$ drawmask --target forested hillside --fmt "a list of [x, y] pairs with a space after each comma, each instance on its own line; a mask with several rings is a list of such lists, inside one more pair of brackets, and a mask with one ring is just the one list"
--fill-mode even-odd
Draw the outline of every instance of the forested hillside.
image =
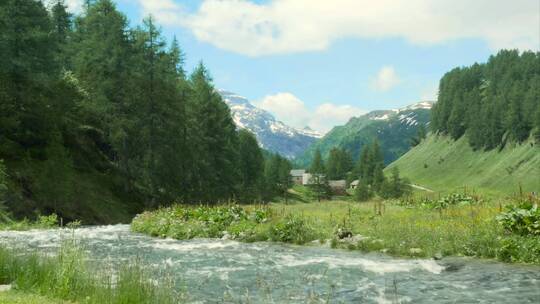
[[419, 132], [425, 134], [430, 118], [430, 109], [432, 104], [428, 102], [421, 102], [401, 109], [373, 111], [367, 114], [357, 117], [353, 117], [344, 126], [336, 126], [321, 139], [313, 144], [300, 156], [295, 159], [296, 166], [301, 167], [307, 167], [312, 160], [315, 151], [319, 149], [325, 159], [329, 157], [330, 151], [334, 148], [341, 148], [349, 152], [354, 160], [359, 159], [361, 149], [365, 146], [372, 143], [375, 139], [379, 141], [383, 154], [385, 163], [388, 164], [395, 160], [408, 151], [415, 143]]
[[438, 101], [433, 108], [431, 128], [436, 132], [447, 134], [456, 140], [467, 133], [471, 147], [477, 149], [490, 149], [503, 146], [510, 141], [524, 142], [536, 130], [535, 135], [540, 139], [540, 53], [526, 52], [520, 53], [515, 50], [503, 50], [496, 55], [490, 57], [486, 64], [475, 64], [469, 67], [456, 68], [445, 75], [440, 82]]
[[493, 193], [517, 193], [521, 187], [523, 191], [536, 192], [540, 191], [540, 54], [531, 52], [501, 51], [483, 64], [475, 64], [470, 67], [457, 68], [447, 73], [440, 81], [439, 98], [433, 109], [431, 126], [433, 134], [394, 163], [390, 167], [399, 167], [404, 176], [410, 178], [412, 182], [421, 184], [435, 190], [447, 190], [463, 187], [474, 188]]
[[83, 13], [77, 16], [70, 15], [62, 1], [57, 1], [48, 11], [40, 0], [7, 0], [0, 2], [0, 124], [0, 159], [4, 159], [7, 190], [0, 200], [17, 216], [31, 216], [35, 213], [56, 213], [67, 219], [82, 219], [86, 223], [128, 220], [130, 215], [141, 210], [177, 201], [214, 203], [231, 199], [260, 199], [270, 194], [263, 193], [264, 161], [261, 151], [250, 133], [238, 133], [227, 106], [213, 87], [209, 73], [201, 63], [188, 77], [183, 67], [183, 54], [175, 39], [167, 44], [154, 20], [146, 17], [142, 25], [130, 29], [127, 18], [118, 11], [111, 0], [86, 1]]

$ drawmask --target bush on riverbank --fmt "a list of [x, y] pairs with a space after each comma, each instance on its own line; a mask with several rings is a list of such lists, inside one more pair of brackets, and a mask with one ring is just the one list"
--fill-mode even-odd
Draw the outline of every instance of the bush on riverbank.
[[157, 285], [150, 281], [148, 273], [137, 263], [126, 264], [117, 271], [108, 270], [104, 267], [97, 268], [86, 261], [82, 248], [72, 240], [63, 244], [53, 257], [38, 253], [22, 254], [10, 249], [0, 248], [0, 284], [11, 284], [18, 291], [34, 293], [49, 297], [81, 303], [96, 304], [155, 303], [178, 303], [181, 297], [173, 290], [174, 282], [166, 280]]
[[177, 205], [172, 207], [162, 208], [152, 212], [145, 212], [134, 218], [130, 227], [133, 231], [161, 237], [168, 237], [177, 239], [206, 238], [222, 238], [246, 241], [274, 241], [301, 244], [314, 240], [318, 237], [316, 231], [306, 219], [298, 215], [278, 216], [275, 209], [264, 206], [257, 206], [241, 207], [236, 205], [211, 207], [200, 206], [198, 207]]

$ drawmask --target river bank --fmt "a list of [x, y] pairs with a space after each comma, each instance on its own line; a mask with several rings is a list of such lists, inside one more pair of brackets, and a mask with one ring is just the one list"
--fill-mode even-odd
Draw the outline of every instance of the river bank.
[[[421, 258], [397, 258], [378, 253], [364, 253], [357, 250], [334, 249], [323, 246], [301, 246], [282, 243], [264, 242], [245, 243], [233, 240], [205, 239], [176, 240], [167, 238], [157, 238], [131, 232], [128, 225], [83, 227], [72, 230], [64, 229], [0, 232], [0, 243], [2, 247], [16, 248], [19, 254], [38, 251], [51, 257], [61, 247], [64, 240], [74, 237], [84, 249], [84, 258], [97, 273], [104, 267], [116, 271], [129, 261], [135, 261], [146, 272], [142, 282], [151, 282], [152, 286], [167, 286], [182, 296], [180, 303], [222, 302], [227, 303], [323, 303], [329, 300], [333, 303], [446, 303], [478, 302], [479, 298], [489, 303], [537, 303], [540, 299], [540, 267], [516, 265], [466, 258], [444, 258], [439, 261]], [[40, 293], [37, 288], [28, 292]]]
[[132, 230], [153, 236], [180, 239], [199, 237], [233, 239], [246, 242], [263, 241], [271, 241], [300, 244], [312, 242], [329, 243], [332, 247], [336, 247], [367, 252], [379, 252], [400, 257], [441, 258], [447, 256], [464, 256], [493, 259], [508, 262], [540, 264], [540, 237], [509, 233], [497, 220], [504, 208], [504, 202], [467, 201], [467, 197], [456, 196], [459, 202], [431, 202], [435, 205], [426, 207], [427, 202], [390, 202], [374, 201], [367, 203], [358, 203], [343, 201], [334, 201], [288, 204], [272, 204], [265, 206], [204, 207], [176, 206], [143, 213], [134, 219], [131, 226]]
[[47, 231], [65, 232], [60, 243], [53, 245], [54, 249], [46, 250], [51, 244], [42, 244], [37, 248], [28, 248], [17, 244], [2, 242], [0, 249], [0, 284], [7, 284], [10, 290], [0, 294], [1, 303], [80, 303], [97, 304], [105, 303], [109, 304], [132, 303], [179, 303], [177, 292], [171, 287], [174, 283], [163, 282], [158, 287], [145, 278], [149, 275], [137, 261], [120, 262], [113, 270], [108, 265], [93, 263], [91, 257], [86, 256], [86, 250], [74, 236], [74, 229], [70, 238], [68, 229], [52, 229], [54, 230], [11, 231], [3, 232], [5, 236], [14, 233], [30, 235]]

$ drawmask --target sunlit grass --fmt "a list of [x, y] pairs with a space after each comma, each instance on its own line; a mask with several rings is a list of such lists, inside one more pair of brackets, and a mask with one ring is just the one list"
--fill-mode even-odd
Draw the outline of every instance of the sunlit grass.
[[[503, 203], [480, 200], [478, 203], [472, 204], [451, 206], [441, 209], [399, 206], [396, 202], [374, 201], [366, 203], [359, 203], [347, 201], [329, 201], [306, 203], [301, 202], [287, 203], [274, 203], [264, 207], [251, 205], [242, 207], [249, 211], [259, 208], [269, 208], [268, 219], [260, 223], [241, 221], [219, 229], [213, 229], [214, 222], [194, 221], [175, 218], [171, 209], [164, 209], [146, 214], [134, 220], [132, 227], [135, 231], [152, 234], [152, 229], [158, 229], [162, 237], [182, 238], [172, 233], [170, 227], [180, 226], [190, 231], [200, 231], [189, 237], [222, 237], [226, 230], [233, 230], [237, 240], [246, 241], [281, 241], [301, 244], [316, 240], [323, 242], [330, 241], [333, 246], [366, 251], [376, 251], [398, 256], [421, 257], [470, 256], [486, 258], [495, 258], [508, 262], [540, 263], [540, 238], [532, 236], [520, 236], [507, 233], [495, 218], [502, 210]], [[360, 240], [340, 242], [336, 233], [339, 229], [349, 231]], [[189, 206], [177, 206], [172, 209], [193, 208]], [[205, 234], [205, 231], [218, 231], [215, 235]]]
[[163, 279], [157, 284], [150, 280], [151, 276], [143, 267], [136, 262], [127, 263], [116, 270], [112, 270], [103, 265], [90, 264], [85, 256], [83, 249], [74, 241], [66, 241], [52, 257], [37, 252], [20, 254], [17, 250], [0, 248], [0, 283], [12, 285], [15, 291], [36, 294], [42, 296], [79, 303], [105, 303], [109, 304], [132, 303], [180, 303], [182, 295], [177, 293], [173, 279]]

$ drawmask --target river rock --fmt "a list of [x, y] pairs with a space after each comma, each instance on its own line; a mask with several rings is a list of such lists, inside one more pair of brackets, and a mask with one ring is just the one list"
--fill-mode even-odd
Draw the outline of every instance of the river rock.
[[339, 240], [340, 243], [344, 243], [348, 244], [357, 245], [358, 243], [359, 242], [364, 240], [368, 238], [359, 234], [355, 235], [350, 234], [352, 235], [351, 236], [343, 238]]
[[231, 239], [231, 235], [227, 232], [229, 231], [223, 231], [223, 236], [220, 238], [223, 240], [229, 240]]
[[340, 239], [351, 238], [353, 235], [351, 231], [347, 229], [341, 228], [339, 228], [336, 233], [336, 236]]
[[10, 284], [6, 285], [0, 285], [0, 292], [4, 292], [8, 291], [12, 289], [12, 285]]

